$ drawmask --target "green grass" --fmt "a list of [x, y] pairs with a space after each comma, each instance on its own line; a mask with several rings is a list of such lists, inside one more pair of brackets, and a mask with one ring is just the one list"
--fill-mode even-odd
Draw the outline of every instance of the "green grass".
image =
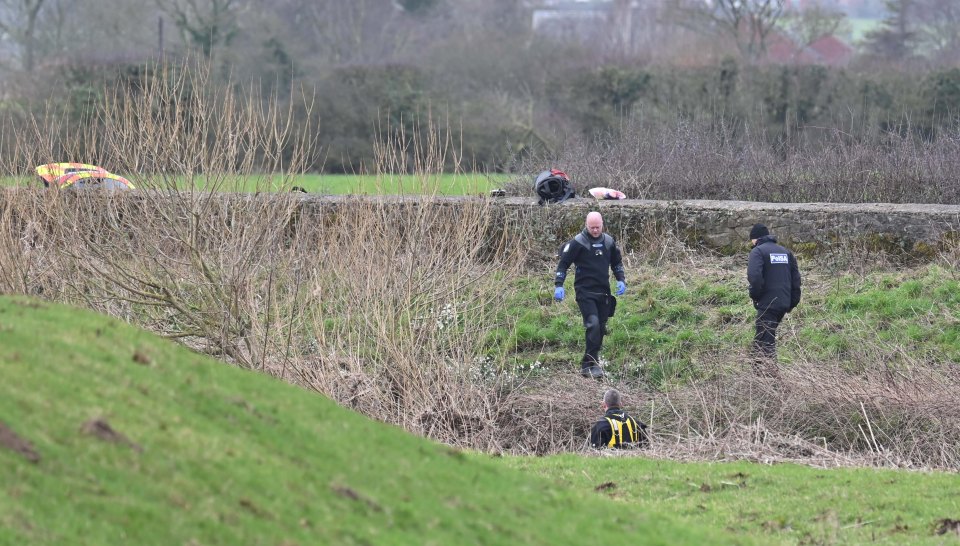
[[[335, 195], [399, 195], [403, 194], [452, 196], [471, 195], [488, 195], [491, 189], [502, 187], [507, 181], [514, 179], [515, 175], [471, 173], [422, 176], [408, 175], [357, 175], [307, 174], [286, 179], [269, 176], [252, 177], [241, 181], [230, 181], [222, 185], [223, 191], [286, 191], [296, 185], [312, 194]], [[5, 186], [16, 186], [41, 187], [40, 183], [31, 177], [23, 178], [4, 177], [0, 183]], [[140, 177], [133, 175], [125, 175], [136, 187], [141, 188], [165, 182], [158, 176]], [[196, 181], [200, 188], [205, 187], [205, 180], [201, 177]], [[180, 180], [176, 183], [181, 187], [187, 187], [186, 181]]]
[[[35, 464], [10, 449], [0, 448], [0, 544], [138, 544], [582, 544], [586, 542], [662, 544], [750, 543], [722, 530], [706, 530], [677, 520], [663, 510], [625, 511], [621, 503], [553, 484], [551, 478], [531, 477], [501, 464], [424, 440], [339, 407], [322, 396], [258, 374], [233, 368], [105, 316], [19, 297], [0, 297], [0, 420], [33, 445], [41, 460]], [[113, 443], [83, 432], [83, 425], [93, 419], [103, 420], [127, 440]]]
[[762, 465], [745, 462], [727, 463], [686, 463], [630, 457], [587, 458], [564, 455], [539, 458], [504, 458], [505, 463], [529, 474], [537, 474], [573, 488], [584, 496], [605, 497], [620, 503], [624, 514], [641, 514], [664, 509], [693, 525], [706, 525], [715, 529], [724, 529], [766, 544], [957, 544], [956, 533], [936, 534], [944, 520], [960, 520], [960, 491], [956, 474], [867, 469], [820, 469], [789, 464]]
[[491, 189], [498, 188], [513, 177], [509, 175], [485, 174], [443, 174], [429, 177], [405, 176], [390, 176], [378, 178], [370, 175], [305, 175], [297, 179], [297, 184], [312, 193], [333, 194], [339, 195], [346, 194], [368, 195], [389, 194], [435, 194], [448, 196], [469, 195], [488, 195]]
[[[905, 351], [890, 351], [891, 362], [905, 354], [950, 361], [960, 360], [960, 284], [952, 271], [933, 265], [899, 273], [876, 272], [861, 276], [847, 274], [830, 277], [818, 276], [816, 271], [806, 271], [802, 304], [786, 318], [779, 335], [781, 360], [786, 364], [797, 357], [832, 358], [849, 356], [855, 347], [903, 347]], [[697, 271], [675, 271], [643, 266], [640, 272], [628, 272], [628, 293], [618, 299], [617, 315], [609, 320], [602, 355], [608, 362], [607, 371], [641, 378], [657, 389], [674, 380], [681, 381], [700, 373], [697, 362], [716, 355], [733, 355], [745, 349], [752, 341], [755, 313], [747, 295], [743, 270], [717, 270], [708, 277]], [[552, 301], [552, 278], [546, 274], [513, 281], [505, 316], [517, 320], [514, 330], [496, 329], [489, 339], [524, 365], [537, 359], [548, 368], [577, 367], [584, 345], [582, 321], [573, 296], [572, 282], [566, 283], [571, 296], [559, 304]]]

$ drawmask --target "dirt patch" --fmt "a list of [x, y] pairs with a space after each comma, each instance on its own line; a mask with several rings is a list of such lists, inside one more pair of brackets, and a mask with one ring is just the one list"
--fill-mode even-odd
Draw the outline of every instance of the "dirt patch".
[[947, 534], [960, 536], [960, 520], [945, 518], [935, 523], [936, 528], [935, 533], [938, 535], [945, 535]]
[[264, 519], [273, 519], [272, 515], [264, 509], [255, 504], [254, 502], [249, 499], [243, 498], [238, 502], [240, 506], [257, 517]]
[[379, 512], [383, 511], [383, 508], [373, 500], [366, 497], [348, 486], [342, 485], [331, 485], [331, 490], [337, 495], [356, 501], [361, 502], [374, 511]]
[[601, 492], [616, 489], [617, 486], [615, 482], [605, 482], [595, 487], [595, 491]]
[[136, 349], [132, 357], [133, 362], [142, 365], [147, 366], [151, 364], [152, 360], [142, 349]]
[[9, 449], [21, 455], [29, 461], [33, 463], [39, 463], [40, 456], [29, 441], [19, 436], [8, 426], [4, 422], [0, 421], [0, 447]]
[[130, 440], [123, 434], [113, 429], [111, 425], [106, 421], [102, 419], [93, 419], [83, 424], [81, 428], [82, 432], [104, 441], [126, 445], [135, 451], [142, 452], [143, 448]]

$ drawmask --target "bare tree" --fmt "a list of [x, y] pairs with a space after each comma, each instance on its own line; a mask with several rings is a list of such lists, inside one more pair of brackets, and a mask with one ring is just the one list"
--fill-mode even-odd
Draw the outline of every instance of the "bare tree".
[[821, 37], [836, 34], [844, 25], [846, 18], [846, 14], [823, 0], [817, 0], [807, 5], [804, 9], [791, 12], [784, 16], [783, 20], [786, 30], [798, 45], [798, 50], [808, 47]]
[[917, 24], [916, 11], [919, 5], [918, 0], [885, 0], [885, 7], [887, 15], [880, 27], [868, 33], [865, 38], [868, 51], [874, 55], [888, 61], [900, 61], [905, 60], [915, 55], [918, 43], [916, 26]]
[[292, 16], [286, 18], [296, 31], [299, 38], [310, 44], [310, 50], [322, 62], [337, 64], [378, 61], [389, 57], [406, 38], [406, 30], [401, 19], [402, 11], [390, 0], [355, 0], [348, 2], [340, 0], [286, 0], [282, 9]]
[[671, 10], [676, 24], [692, 27], [698, 30], [727, 36], [732, 39], [741, 55], [748, 63], [758, 62], [766, 53], [767, 39], [783, 16], [786, 0], [710, 0], [706, 3], [702, 0], [671, 0]]
[[921, 24], [918, 31], [918, 37], [921, 43], [928, 49], [933, 60], [948, 65], [954, 65], [960, 58], [960, 5], [954, 0], [920, 0], [916, 14]]
[[32, 73], [42, 52], [57, 49], [65, 23], [68, 2], [60, 0], [0, 0], [0, 36], [8, 43], [19, 62], [19, 68]]
[[[163, 12], [154, 6], [152, 0], [76, 0], [72, 1], [56, 0], [70, 7], [64, 13], [62, 32], [55, 36], [45, 36], [42, 54], [51, 54], [55, 50], [82, 62], [134, 62], [153, 57], [160, 48], [162, 19], [169, 24], [169, 18], [163, 17]], [[44, 25], [48, 19], [44, 16]]]
[[155, 0], [158, 7], [172, 19], [185, 44], [199, 49], [207, 59], [212, 59], [219, 46], [228, 46], [238, 33], [238, 16], [248, 8], [249, 0]]

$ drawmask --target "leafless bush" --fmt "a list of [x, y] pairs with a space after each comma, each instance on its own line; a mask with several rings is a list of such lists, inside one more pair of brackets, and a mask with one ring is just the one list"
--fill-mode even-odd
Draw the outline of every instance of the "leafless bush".
[[952, 400], [960, 380], [960, 375], [948, 364], [914, 362], [910, 365], [888, 366], [874, 360], [870, 367], [854, 372], [840, 362], [801, 362], [782, 367], [780, 380], [755, 377], [747, 370], [719, 375], [713, 381], [691, 385], [653, 396], [649, 404], [657, 408], [654, 420], [660, 433], [659, 444], [669, 450], [684, 445], [702, 453], [711, 452], [714, 458], [748, 458], [760, 460], [799, 460], [814, 458], [839, 464], [868, 464], [903, 467], [956, 468], [959, 462], [960, 414]]
[[[0, 226], [8, 235], [0, 245], [0, 286], [7, 292], [32, 293], [113, 314], [243, 367], [261, 370], [307, 385], [349, 404], [359, 404], [371, 416], [437, 437], [474, 443], [473, 434], [490, 434], [487, 421], [504, 382], [496, 355], [486, 354], [486, 331], [509, 318], [498, 315], [504, 285], [523, 264], [526, 245], [511, 235], [496, 210], [483, 200], [452, 206], [429, 197], [393, 200], [386, 198], [327, 207], [294, 193], [224, 193], [241, 186], [276, 184], [270, 172], [292, 177], [303, 162], [285, 163], [280, 153], [290, 139], [300, 138], [300, 161], [310, 147], [309, 137], [289, 134], [287, 116], [253, 93], [243, 100], [228, 90], [208, 90], [202, 71], [145, 78], [139, 94], [116, 94], [78, 138], [120, 172], [132, 172], [142, 191], [117, 193], [20, 189], [7, 191], [0, 216]], [[426, 188], [456, 151], [434, 126], [414, 135], [385, 129], [377, 146], [379, 177], [396, 168], [415, 171]], [[39, 139], [48, 132], [38, 123], [35, 132], [20, 134], [20, 140]], [[62, 143], [44, 142], [51, 149], [62, 149]]]
[[[811, 128], [811, 136], [790, 144], [769, 140], [765, 134], [743, 123], [727, 124], [723, 118], [703, 120], [680, 116], [670, 119], [637, 115], [624, 120], [616, 132], [588, 138], [569, 134], [554, 150], [525, 157], [514, 169], [521, 173], [536, 173], [548, 167], [560, 168], [569, 174], [579, 190], [602, 186], [623, 190], [629, 197], [644, 199], [708, 199], [780, 202], [831, 202], [954, 203], [960, 201], [957, 173], [960, 169], [960, 133], [941, 132], [936, 140], [921, 139], [910, 126], [881, 135], [871, 140], [853, 138], [836, 128], [827, 134]], [[507, 185], [512, 194], [531, 195], [532, 176]]]
[[498, 448], [537, 454], [579, 450], [588, 454], [587, 439], [591, 424], [602, 415], [599, 403], [604, 388], [615, 386], [621, 391], [631, 414], [650, 425], [652, 443], [641, 455], [686, 460], [751, 460], [765, 463], [790, 461], [821, 466], [872, 466], [956, 469], [960, 463], [960, 414], [952, 400], [960, 382], [960, 376], [950, 364], [913, 362], [909, 365], [885, 366], [881, 363], [854, 372], [841, 362], [797, 362], [781, 367], [779, 379], [755, 376], [746, 363], [746, 354], [704, 364], [718, 368], [709, 380], [701, 380], [663, 391], [651, 391], [635, 383], [600, 384], [574, 377], [552, 376], [513, 391], [500, 407]]
[[[515, 274], [523, 259], [521, 247], [506, 239], [493, 240], [485, 234], [497, 220], [492, 207], [480, 200], [449, 208], [428, 199], [406, 203], [390, 203], [385, 200], [360, 203], [339, 210], [333, 223], [303, 233], [317, 242], [314, 260], [324, 268], [311, 277], [310, 335], [299, 350], [309, 361], [297, 366], [314, 387], [327, 393], [340, 376], [371, 376], [381, 392], [389, 396], [387, 420], [417, 429], [425, 414], [437, 414], [469, 408], [474, 386], [483, 384], [485, 363], [484, 342], [486, 331], [499, 325], [499, 303], [505, 296], [503, 281]], [[437, 426], [431, 422], [422, 426], [427, 429]], [[351, 355], [346, 360], [333, 355]], [[319, 350], [319, 358], [310, 357]]]
[[[39, 293], [48, 298], [78, 303], [125, 318], [248, 367], [265, 367], [274, 325], [289, 319], [275, 298], [294, 295], [299, 281], [295, 241], [289, 241], [289, 227], [294, 220], [295, 198], [281, 193], [266, 199], [257, 195], [211, 196], [244, 183], [258, 187], [287, 184], [310, 148], [309, 137], [288, 132], [289, 114], [268, 106], [274, 102], [253, 92], [242, 101], [233, 92], [210, 90], [203, 70], [168, 71], [159, 67], [144, 76], [136, 93], [118, 91], [67, 143], [51, 140], [57, 120], [38, 120], [32, 132], [18, 133], [17, 142], [35, 142], [34, 153], [26, 157], [32, 164], [59, 159], [51, 154], [58, 150], [92, 150], [93, 156], [116, 172], [131, 173], [141, 191], [130, 193], [20, 189], [8, 192], [2, 219], [13, 238], [4, 242], [3, 281], [5, 290]], [[288, 165], [278, 151], [289, 144], [297, 151]], [[262, 172], [283, 174], [261, 176]]]

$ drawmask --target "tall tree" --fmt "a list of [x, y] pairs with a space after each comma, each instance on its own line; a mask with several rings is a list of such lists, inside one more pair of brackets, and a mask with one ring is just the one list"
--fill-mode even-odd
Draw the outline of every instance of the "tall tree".
[[903, 61], [915, 55], [917, 45], [916, 18], [917, 0], [886, 0], [884, 4], [887, 15], [879, 28], [868, 33], [865, 37], [865, 44], [869, 53], [888, 61]]
[[832, 4], [822, 0], [816, 0], [806, 5], [803, 9], [790, 12], [784, 18], [784, 27], [797, 44], [799, 49], [806, 48], [822, 37], [836, 34], [840, 28], [844, 26], [846, 15]]
[[44, 53], [55, 50], [60, 40], [65, 23], [68, 4], [61, 0], [0, 0], [0, 35], [10, 46], [19, 62], [19, 68], [28, 72], [33, 71], [40, 56]]
[[926, 49], [934, 61], [944, 65], [955, 66], [960, 60], [960, 4], [955, 0], [921, 0], [916, 12], [920, 23], [917, 36], [922, 48]]
[[322, 63], [335, 64], [379, 62], [389, 57], [407, 40], [407, 30], [400, 19], [403, 12], [392, 0], [286, 0], [282, 3], [292, 16], [287, 18], [292, 29], [296, 29], [297, 36]]
[[172, 19], [185, 44], [201, 51], [206, 58], [213, 58], [216, 50], [222, 46], [228, 46], [236, 36], [239, 30], [238, 19], [240, 13], [249, 7], [247, 0], [155, 0], [158, 7]]
[[725, 35], [733, 40], [743, 59], [749, 63], [753, 63], [763, 58], [766, 53], [767, 41], [771, 33], [784, 15], [786, 0], [672, 0], [670, 11], [674, 17], [674, 22], [681, 25], [693, 27], [702, 32], [710, 32]]

